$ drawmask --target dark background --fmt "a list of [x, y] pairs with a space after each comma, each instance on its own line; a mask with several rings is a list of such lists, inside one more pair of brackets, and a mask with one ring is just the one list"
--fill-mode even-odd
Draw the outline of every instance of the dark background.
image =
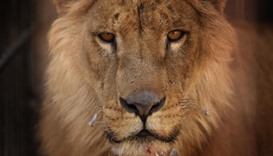
[[[38, 4], [42, 2], [42, 0], [2, 0], [0, 7], [0, 18], [1, 22], [0, 27], [0, 156], [33, 156], [37, 155], [37, 143], [34, 138], [35, 125], [38, 119], [37, 111], [39, 107], [41, 91], [38, 91], [37, 86], [39, 86], [37, 78], [37, 73], [43, 73], [43, 71], [37, 71], [39, 64], [37, 52], [39, 54], [38, 48], [32, 48], [40, 45], [35, 43], [35, 38], [44, 25], [41, 21], [42, 17], [40, 10], [38, 8]], [[227, 5], [226, 13], [229, 20], [245, 20], [256, 24], [273, 23], [273, 4], [272, 0], [230, 0]], [[48, 14], [52, 11], [49, 9], [44, 15]], [[50, 23], [45, 24], [50, 25]]]
[[34, 0], [1, 0], [0, 9], [0, 87], [0, 156], [30, 156], [35, 155], [35, 145], [33, 137], [33, 126], [36, 120], [34, 115], [33, 102], [36, 97], [32, 95], [31, 82], [31, 76], [32, 61], [30, 57], [32, 52], [30, 47], [31, 35], [31, 27], [33, 22], [35, 11], [35, 4]]
[[273, 20], [273, 1], [271, 0], [258, 0], [258, 21], [263, 22], [272, 22]]
[[243, 20], [260, 23], [268, 23], [273, 21], [273, 1], [271, 0], [228, 0], [226, 7], [226, 13], [228, 17], [228, 18], [238, 20]]

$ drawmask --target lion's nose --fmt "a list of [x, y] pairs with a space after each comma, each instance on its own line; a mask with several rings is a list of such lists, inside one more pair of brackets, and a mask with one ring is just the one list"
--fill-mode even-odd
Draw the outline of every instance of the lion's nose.
[[128, 112], [135, 113], [140, 117], [143, 122], [145, 122], [148, 116], [162, 108], [166, 100], [166, 97], [162, 98], [155, 93], [150, 91], [144, 91], [142, 92], [138, 92], [133, 94], [129, 96], [125, 99], [124, 98], [120, 98], [120, 102], [121, 104]]

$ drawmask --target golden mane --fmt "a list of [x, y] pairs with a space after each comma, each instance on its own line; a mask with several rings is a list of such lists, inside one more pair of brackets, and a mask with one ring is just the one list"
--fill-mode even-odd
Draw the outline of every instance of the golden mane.
[[[46, 95], [41, 114], [41, 120], [39, 126], [39, 136], [42, 141], [42, 151], [46, 154], [54, 156], [72, 155], [106, 155], [110, 154], [123, 155], [155, 155], [159, 153], [170, 154], [174, 148], [177, 155], [198, 156], [204, 156], [255, 155], [254, 149], [256, 145], [254, 128], [255, 92], [249, 90], [256, 87], [250, 83], [255, 80], [254, 71], [248, 67], [248, 61], [254, 61], [253, 53], [249, 53], [247, 60], [242, 56], [247, 52], [241, 52], [238, 46], [238, 38], [234, 29], [223, 16], [223, 10], [226, 0], [216, 0], [212, 3], [208, 1], [194, 0], [187, 0], [179, 2], [174, 0], [167, 4], [158, 2], [158, 9], [152, 10], [153, 2], [141, 2], [135, 1], [129, 5], [124, 1], [115, 2], [84, 0], [76, 1], [70, 0], [53, 0], [61, 16], [53, 24], [48, 36], [51, 61], [47, 71]], [[194, 33], [189, 32], [185, 42], [177, 43], [174, 49], [169, 50], [169, 56], [159, 50], [161, 39], [153, 43], [152, 35], [164, 34], [166, 30], [161, 28], [155, 23], [159, 20], [151, 20], [154, 17], [170, 19], [175, 16], [164, 14], [168, 12], [180, 13], [180, 9], [174, 7], [182, 5], [189, 16], [192, 28], [187, 28]], [[147, 93], [152, 90], [160, 96], [164, 95], [167, 100], [161, 111], [155, 112], [145, 119], [139, 118], [137, 113], [128, 112], [118, 103], [124, 97], [132, 97], [131, 95], [143, 90]], [[127, 26], [130, 31], [123, 36], [128, 38], [121, 47], [110, 46], [99, 39], [97, 30], [117, 32], [117, 36], [122, 33], [117, 31], [120, 25]], [[149, 129], [158, 140], [154, 141], [138, 141], [133, 134], [140, 130], [141, 125], [145, 128]], [[143, 19], [137, 21], [155, 21], [141, 27], [141, 31], [139, 39], [133, 26], [140, 26], [131, 18], [136, 14]], [[123, 9], [127, 5], [133, 7], [137, 6], [139, 12]], [[151, 25], [161, 31], [154, 33], [149, 29]], [[117, 38], [116, 42], [120, 42], [124, 38]], [[146, 13], [144, 7], [151, 7]], [[152, 49], [158, 50], [159, 54], [154, 53]], [[109, 9], [100, 12], [104, 7]], [[116, 52], [109, 52], [115, 48]], [[166, 44], [164, 39], [161, 44]], [[155, 16], [147, 16], [151, 13]], [[137, 51], [141, 51], [141, 57]], [[145, 38], [146, 33], [150, 35]], [[173, 133], [177, 131], [177, 135]]]

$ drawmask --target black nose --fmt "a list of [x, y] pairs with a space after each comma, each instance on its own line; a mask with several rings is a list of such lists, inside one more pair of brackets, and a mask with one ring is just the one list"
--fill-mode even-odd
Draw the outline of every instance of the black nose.
[[148, 116], [162, 108], [166, 100], [166, 97], [162, 98], [161, 98], [153, 92], [148, 91], [144, 91], [142, 92], [138, 92], [134, 94], [131, 95], [125, 99], [124, 98], [120, 98], [120, 102], [121, 104], [128, 112], [135, 113], [141, 118], [143, 122], [145, 122]]

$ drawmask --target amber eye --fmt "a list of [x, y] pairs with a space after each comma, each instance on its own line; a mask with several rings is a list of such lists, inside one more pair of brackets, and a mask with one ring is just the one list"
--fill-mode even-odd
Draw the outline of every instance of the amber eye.
[[174, 30], [170, 32], [169, 32], [167, 36], [169, 41], [171, 42], [175, 42], [181, 39], [185, 34], [186, 33], [181, 30]]
[[115, 38], [115, 35], [111, 33], [103, 32], [104, 33], [99, 33], [98, 36], [101, 40], [107, 43], [111, 43], [114, 42]]

